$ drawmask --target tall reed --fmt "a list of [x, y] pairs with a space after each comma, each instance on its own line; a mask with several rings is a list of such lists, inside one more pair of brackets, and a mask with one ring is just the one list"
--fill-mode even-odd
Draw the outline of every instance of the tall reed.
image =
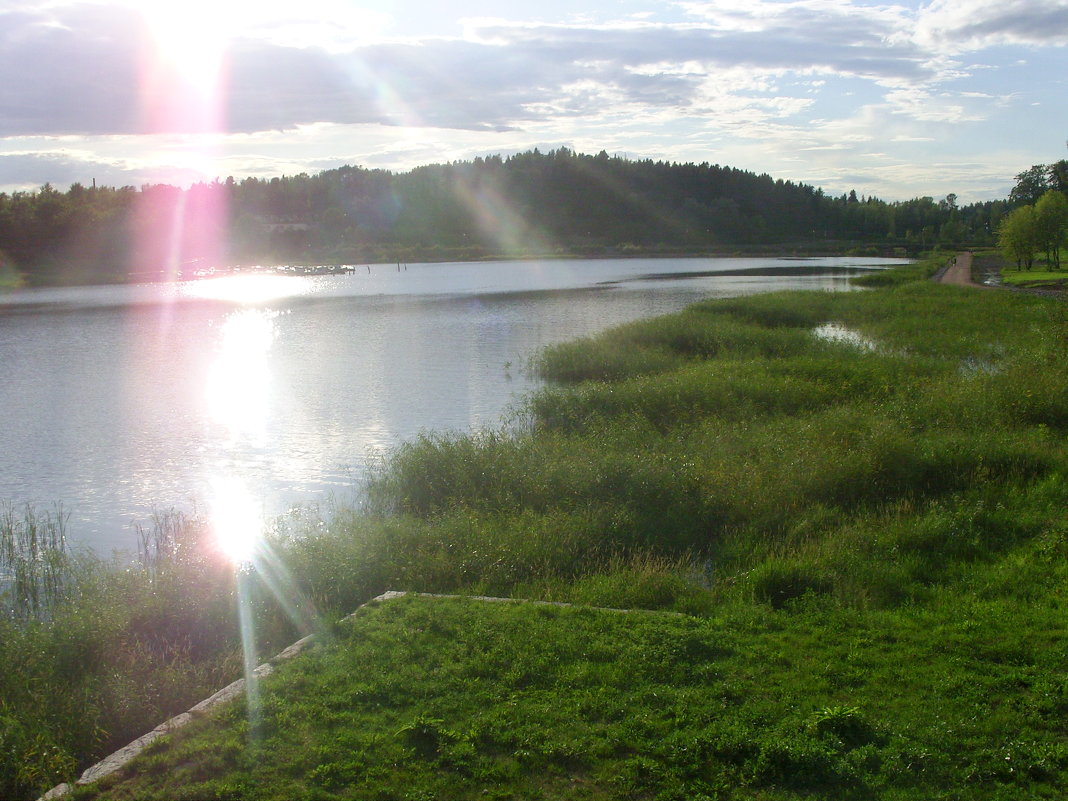
[[0, 594], [6, 614], [19, 619], [38, 619], [47, 618], [58, 602], [65, 598], [70, 586], [71, 556], [67, 548], [66, 531], [69, 514], [58, 505], [51, 511], [42, 511], [28, 503], [19, 509], [9, 503], [0, 504]]

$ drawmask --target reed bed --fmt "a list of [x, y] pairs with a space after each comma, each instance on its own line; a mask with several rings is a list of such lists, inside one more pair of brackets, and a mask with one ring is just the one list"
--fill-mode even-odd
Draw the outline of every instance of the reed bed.
[[66, 543], [66, 526], [69, 515], [60, 507], [50, 511], [41, 511], [30, 505], [17, 509], [11, 504], [0, 505], [0, 595], [10, 616], [22, 619], [46, 618], [54, 607], [64, 599], [69, 588], [70, 557]]

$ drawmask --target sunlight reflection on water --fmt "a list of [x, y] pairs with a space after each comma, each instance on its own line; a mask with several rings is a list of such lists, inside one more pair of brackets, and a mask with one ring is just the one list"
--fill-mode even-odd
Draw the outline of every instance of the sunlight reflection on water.
[[247, 305], [253, 305], [283, 298], [290, 298], [308, 294], [315, 286], [309, 278], [298, 276], [237, 274], [186, 282], [177, 285], [181, 295], [189, 298], [222, 301]]
[[250, 562], [262, 537], [265, 523], [263, 513], [246, 481], [233, 471], [232, 460], [243, 448], [263, 449], [268, 444], [269, 418], [272, 405], [272, 378], [271, 351], [276, 335], [275, 321], [281, 312], [259, 308], [249, 308], [230, 313], [223, 322], [218, 349], [208, 369], [204, 391], [211, 418], [226, 433], [222, 452], [228, 459], [212, 467], [210, 478], [212, 523], [221, 549], [234, 564], [239, 565]]
[[219, 548], [235, 566], [248, 564], [254, 557], [263, 535], [264, 525], [262, 510], [242, 479], [231, 475], [215, 474], [211, 480], [212, 495], [210, 512], [212, 528]]
[[275, 319], [280, 312], [264, 309], [244, 309], [230, 314], [223, 322], [219, 350], [209, 366], [205, 389], [208, 406], [212, 419], [226, 430], [231, 444], [244, 438], [260, 444], [265, 440], [269, 410], [271, 406], [271, 349], [276, 333]]

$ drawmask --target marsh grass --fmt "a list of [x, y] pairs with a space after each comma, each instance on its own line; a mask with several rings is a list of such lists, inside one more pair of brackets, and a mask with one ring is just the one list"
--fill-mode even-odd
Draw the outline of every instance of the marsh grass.
[[[752, 599], [753, 582], [736, 580], [756, 566], [775, 584], [777, 570], [767, 559], [795, 560], [801, 542], [860, 536], [861, 522], [890, 508], [897, 510], [883, 525], [922, 528], [931, 504], [956, 504], [971, 491], [1005, 493], [1064, 471], [1068, 373], [1050, 350], [1056, 307], [1050, 299], [974, 292], [914, 280], [931, 272], [921, 265], [874, 293], [782, 293], [701, 303], [684, 313], [618, 328], [603, 337], [548, 350], [538, 367], [553, 383], [528, 401], [529, 431], [423, 437], [397, 450], [371, 489], [380, 511], [408, 515], [426, 529], [418, 540], [435, 555], [434, 587], [480, 585], [508, 591], [507, 578], [552, 587], [554, 570], [571, 583], [583, 574], [567, 568], [566, 552], [604, 563], [616, 553], [713, 563], [716, 593], [733, 586]], [[846, 603], [898, 603], [922, 594], [922, 588], [965, 557], [948, 549], [941, 557], [904, 548], [929, 574], [907, 563], [883, 576], [860, 563], [877, 556], [867, 552], [849, 570], [812, 561], [785, 594], [824, 593]], [[877, 344], [870, 350], [818, 338], [811, 331], [827, 321], [845, 325]], [[511, 561], [507, 554], [527, 553], [524, 532], [545, 545], [533, 570]], [[636, 366], [628, 373], [616, 363], [604, 370], [598, 360], [625, 352]], [[754, 592], [766, 602], [783, 594], [767, 588]], [[493, 543], [494, 557], [479, 553], [475, 543]], [[648, 370], [642, 352], [657, 354], [656, 368]], [[424, 564], [423, 555], [411, 552], [410, 562]], [[679, 360], [666, 370], [665, 352]]]
[[0, 607], [10, 616], [21, 619], [47, 618], [54, 607], [66, 598], [70, 586], [71, 556], [66, 545], [66, 524], [69, 516], [60, 506], [51, 511], [41, 511], [29, 505], [17, 510], [12, 504], [0, 505]]
[[852, 283], [859, 286], [870, 288], [890, 288], [917, 281], [926, 280], [933, 276], [945, 261], [936, 256], [928, 259], [919, 260], [909, 265], [898, 266], [893, 269], [869, 273], [852, 279]]
[[212, 562], [195, 544], [203, 535], [198, 523], [168, 514], [157, 515], [157, 529], [142, 536], [149, 548], [140, 562], [100, 560], [90, 554], [70, 552], [65, 546], [62, 512], [41, 512], [29, 507], [17, 511], [9, 507], [3, 517], [5, 561], [18, 572], [6, 598], [6, 614], [0, 622], [0, 731], [0, 799], [33, 798], [61, 780], [69, 780], [98, 757], [119, 748], [239, 675], [232, 569]]

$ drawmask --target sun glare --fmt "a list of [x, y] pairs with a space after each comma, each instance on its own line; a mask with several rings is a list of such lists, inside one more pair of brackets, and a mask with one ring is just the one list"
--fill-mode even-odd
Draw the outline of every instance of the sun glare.
[[262, 512], [243, 481], [233, 476], [216, 476], [212, 482], [212, 495], [211, 518], [213, 531], [220, 551], [235, 565], [243, 565], [251, 562], [260, 544], [264, 526]]
[[252, 305], [282, 298], [299, 296], [308, 292], [312, 285], [307, 278], [299, 276], [269, 275], [230, 275], [219, 277], [186, 282], [180, 285], [180, 292], [187, 297]]
[[137, 4], [149, 32], [143, 67], [143, 111], [149, 132], [214, 133], [224, 129], [225, 55], [230, 33], [220, 20], [229, 18], [218, 13], [227, 3], [209, 3], [204, 0], [148, 0]]
[[207, 378], [206, 397], [209, 414], [215, 422], [225, 428], [231, 443], [241, 440], [261, 441], [265, 437], [271, 396], [270, 352], [275, 335], [274, 318], [278, 312], [248, 309], [232, 314], [224, 320], [218, 353], [210, 365]]
[[198, 0], [186, 0], [186, 2], [152, 2], [142, 5], [159, 58], [189, 80], [192, 85], [198, 87], [211, 86], [216, 80], [227, 38], [227, 32], [221, 28], [211, 4]]

